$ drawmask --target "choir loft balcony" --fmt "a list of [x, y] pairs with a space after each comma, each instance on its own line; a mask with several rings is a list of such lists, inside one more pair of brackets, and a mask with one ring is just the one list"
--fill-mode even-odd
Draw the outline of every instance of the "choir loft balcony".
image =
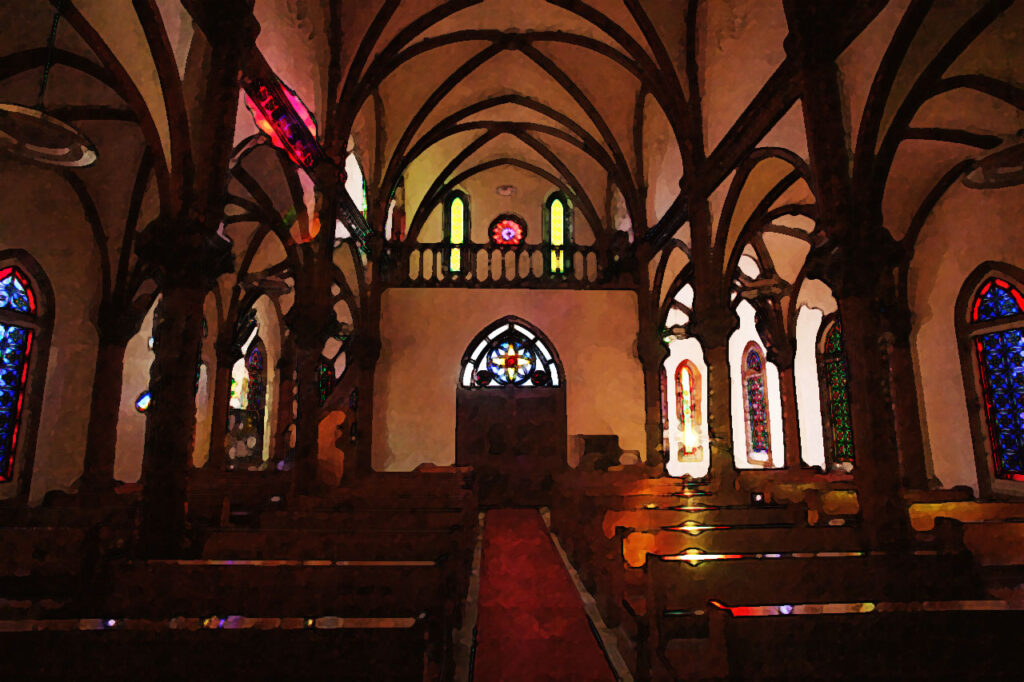
[[386, 280], [392, 287], [458, 287], [505, 288], [514, 287], [564, 289], [623, 288], [632, 286], [632, 278], [623, 278], [624, 257], [594, 246], [573, 245], [557, 248], [545, 244], [521, 245], [512, 248], [491, 244], [467, 244], [458, 246], [442, 243], [414, 243], [410, 244], [390, 244], [385, 251], [385, 262], [389, 263]]

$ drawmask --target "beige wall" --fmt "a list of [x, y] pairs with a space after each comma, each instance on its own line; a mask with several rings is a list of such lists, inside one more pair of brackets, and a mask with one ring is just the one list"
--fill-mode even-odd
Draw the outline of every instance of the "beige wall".
[[374, 403], [373, 465], [377, 470], [409, 470], [426, 461], [441, 465], [455, 462], [455, 397], [461, 358], [474, 337], [493, 321], [508, 315], [516, 315], [535, 326], [548, 337], [563, 362], [566, 382], [568, 431], [570, 442], [575, 434], [618, 434], [622, 448], [644, 451], [643, 377], [634, 349], [638, 327], [636, 294], [623, 291], [577, 291], [430, 289], [390, 289], [383, 295], [381, 328], [382, 350], [376, 376]]
[[[97, 332], [93, 323], [100, 298], [100, 264], [89, 227], [83, 219], [80, 205], [68, 185], [56, 173], [6, 161], [0, 164], [0, 187], [5, 187], [7, 200], [0, 202], [0, 249], [22, 248], [36, 259], [50, 281], [55, 297], [53, 330], [41, 410], [30, 498], [33, 503], [39, 502], [48, 490], [69, 488], [81, 476], [98, 342]], [[0, 497], [11, 497], [15, 491], [14, 484], [1, 484]]]
[[956, 184], [939, 204], [921, 233], [910, 275], [909, 297], [915, 321], [913, 342], [929, 471], [944, 486], [969, 485], [977, 489], [977, 477], [955, 330], [956, 300], [967, 276], [985, 261], [995, 261], [1024, 267], [1024, 246], [1020, 216], [1024, 214], [1024, 188], [1019, 187], [1000, 190], [978, 191]]

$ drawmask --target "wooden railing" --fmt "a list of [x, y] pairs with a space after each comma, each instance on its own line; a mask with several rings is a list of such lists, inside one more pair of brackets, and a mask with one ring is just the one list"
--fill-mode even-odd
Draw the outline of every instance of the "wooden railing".
[[546, 245], [528, 245], [512, 248], [476, 244], [459, 247], [460, 254], [458, 271], [452, 271], [449, 264], [453, 247], [442, 243], [391, 244], [386, 247], [384, 258], [388, 264], [386, 279], [391, 286], [481, 286], [502, 287], [522, 285], [543, 288], [587, 288], [611, 284], [611, 280], [607, 252], [593, 247], [574, 245], [563, 249], [563, 272], [552, 272], [552, 248]]

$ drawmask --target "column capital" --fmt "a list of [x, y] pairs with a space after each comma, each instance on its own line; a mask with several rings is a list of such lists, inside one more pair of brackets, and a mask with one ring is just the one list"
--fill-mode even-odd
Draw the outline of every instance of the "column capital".
[[723, 307], [707, 312], [699, 312], [695, 310], [692, 318], [687, 327], [689, 335], [698, 339], [706, 351], [708, 348], [724, 346], [728, 343], [728, 339], [738, 326], [739, 320], [734, 310], [730, 307]]
[[212, 289], [218, 277], [234, 270], [234, 260], [231, 242], [210, 230], [200, 221], [192, 217], [176, 218], [163, 216], [152, 221], [139, 233], [136, 243], [136, 252], [140, 258], [157, 268], [157, 275], [161, 288], [174, 287], [196, 288], [206, 290]]

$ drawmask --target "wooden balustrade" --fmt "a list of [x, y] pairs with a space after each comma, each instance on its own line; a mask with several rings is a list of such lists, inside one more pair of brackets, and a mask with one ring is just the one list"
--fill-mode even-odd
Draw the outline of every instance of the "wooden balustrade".
[[431, 287], [444, 286], [455, 287], [468, 285], [489, 287], [527, 286], [533, 288], [594, 288], [604, 286], [614, 286], [615, 272], [609, 265], [608, 252], [591, 246], [573, 245], [564, 249], [564, 272], [552, 273], [551, 268], [552, 247], [545, 245], [523, 245], [513, 248], [500, 247], [490, 244], [468, 244], [460, 247], [460, 268], [453, 272], [448, 263], [453, 247], [444, 243], [410, 244], [391, 244], [386, 247], [385, 258], [392, 265], [387, 269], [386, 280], [391, 286]]

